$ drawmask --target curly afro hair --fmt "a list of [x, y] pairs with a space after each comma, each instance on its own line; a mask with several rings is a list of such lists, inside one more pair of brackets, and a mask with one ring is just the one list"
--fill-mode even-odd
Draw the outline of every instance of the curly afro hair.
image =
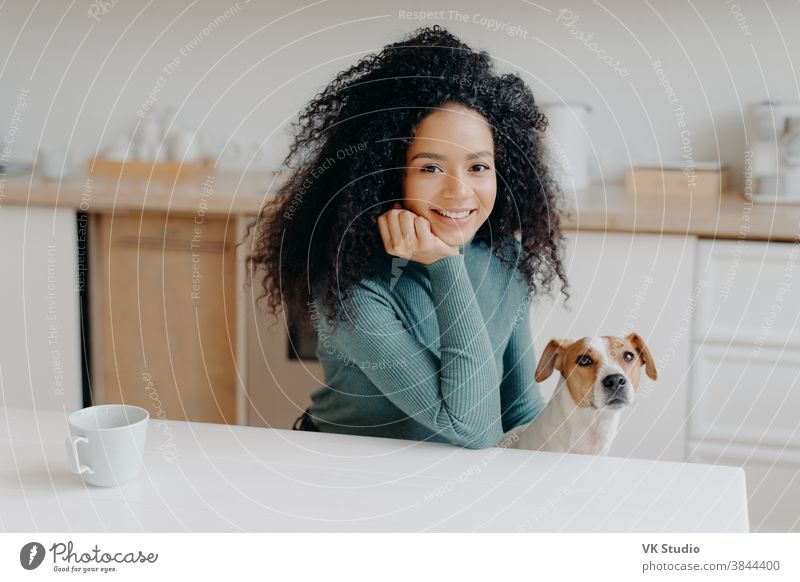
[[249, 273], [263, 269], [263, 303], [275, 315], [283, 305], [291, 321], [309, 317], [309, 301], [319, 299], [329, 322], [334, 323], [357, 282], [386, 272], [387, 258], [376, 223], [378, 216], [392, 208], [392, 203], [402, 197], [402, 182], [408, 148], [420, 119], [447, 103], [461, 104], [484, 115], [492, 129], [498, 185], [495, 207], [474, 238], [488, 241], [494, 254], [510, 267], [520, 269], [531, 295], [550, 290], [556, 277], [561, 280], [561, 292], [566, 295], [567, 284], [561, 260], [562, 239], [556, 202], [558, 192], [544, 161], [543, 134], [547, 121], [536, 105], [532, 93], [519, 76], [512, 74], [497, 75], [488, 53], [475, 51], [444, 29], [437, 26], [418, 30], [406, 40], [386, 46], [380, 53], [368, 55], [340, 74], [303, 109], [295, 125], [294, 139], [284, 163], [289, 176], [249, 229], [253, 232], [252, 252], [248, 258]]

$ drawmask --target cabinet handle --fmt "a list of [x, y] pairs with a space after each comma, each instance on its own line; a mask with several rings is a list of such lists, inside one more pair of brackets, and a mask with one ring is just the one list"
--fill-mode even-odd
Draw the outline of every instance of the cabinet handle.
[[215, 252], [223, 252], [226, 244], [218, 242], [205, 242], [201, 241], [192, 243], [191, 241], [167, 239], [163, 240], [143, 238], [128, 236], [130, 237], [121, 237], [115, 240], [114, 244], [119, 246], [148, 249], [167, 250], [171, 250]]

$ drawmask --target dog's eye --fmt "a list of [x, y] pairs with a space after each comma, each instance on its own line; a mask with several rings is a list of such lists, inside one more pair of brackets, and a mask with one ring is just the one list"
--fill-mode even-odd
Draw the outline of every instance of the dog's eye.
[[577, 358], [577, 362], [576, 363], [580, 366], [586, 366], [591, 365], [593, 361], [591, 357], [590, 356], [586, 354], [582, 354]]
[[623, 355], [623, 359], [627, 362], [631, 362], [635, 359], [635, 355], [631, 352], [630, 351], [626, 351]]

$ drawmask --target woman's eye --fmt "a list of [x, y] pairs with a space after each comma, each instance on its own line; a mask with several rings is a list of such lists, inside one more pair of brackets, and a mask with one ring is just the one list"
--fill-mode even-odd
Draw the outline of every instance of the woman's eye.
[[586, 366], [591, 365], [593, 361], [591, 357], [588, 355], [584, 354], [579, 356], [577, 360], [577, 364], [581, 366]]
[[628, 351], [627, 351], [623, 353], [623, 358], [626, 362], [630, 362], [634, 360], [635, 356], [632, 352]]
[[434, 165], [425, 165], [427, 166], [423, 166], [421, 170], [424, 172], [429, 173], [436, 173], [440, 171], [441, 171], [441, 169]]
[[488, 166], [484, 164], [477, 164], [472, 166], [471, 170], [477, 173], [480, 173], [489, 170]]

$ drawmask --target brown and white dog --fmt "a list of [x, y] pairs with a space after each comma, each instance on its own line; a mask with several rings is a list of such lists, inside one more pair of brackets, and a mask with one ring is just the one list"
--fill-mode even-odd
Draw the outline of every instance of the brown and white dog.
[[534, 420], [509, 431], [500, 445], [511, 448], [602, 455], [606, 455], [617, 433], [620, 409], [632, 403], [639, 385], [641, 368], [645, 367], [648, 378], [656, 380], [657, 374], [653, 359], [645, 343], [638, 334], [632, 333], [624, 338], [609, 336], [586, 337], [576, 341], [556, 338], [550, 341], [541, 356], [535, 374], [536, 382], [543, 382], [557, 369], [561, 376], [552, 398]]

